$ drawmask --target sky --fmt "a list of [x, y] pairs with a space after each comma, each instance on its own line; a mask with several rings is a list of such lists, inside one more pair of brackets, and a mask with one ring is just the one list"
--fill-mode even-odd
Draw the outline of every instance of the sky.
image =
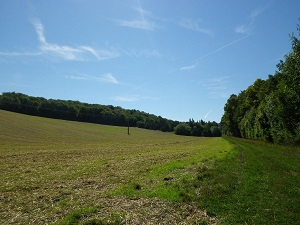
[[0, 92], [18, 92], [32, 96], [50, 99], [75, 100], [87, 103], [118, 106], [127, 109], [135, 109], [173, 120], [188, 121], [189, 119], [220, 122], [225, 104], [231, 94], [237, 94], [252, 84], [258, 78], [265, 79], [276, 71], [276, 65], [291, 49], [289, 34], [294, 33], [298, 36], [297, 27], [300, 16], [300, 0], [139, 0], [55, 0], [51, 1], [31, 0], [12, 0], [0, 2]]

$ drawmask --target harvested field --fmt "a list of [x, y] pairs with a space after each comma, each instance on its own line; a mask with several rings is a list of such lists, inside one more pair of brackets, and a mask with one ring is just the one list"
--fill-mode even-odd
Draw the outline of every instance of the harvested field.
[[[127, 136], [127, 128], [58, 120], [28, 116], [0, 110], [0, 167], [1, 171], [0, 178], [1, 182], [0, 189], [0, 224], [88, 224], [91, 221], [95, 223], [101, 221], [110, 224], [187, 224], [204, 223], [213, 224], [217, 222], [216, 218], [209, 217], [204, 209], [197, 208], [196, 204], [188, 199], [184, 191], [184, 184], [186, 180], [192, 179], [200, 168], [208, 168], [213, 165], [216, 159], [221, 158], [230, 153], [230, 145], [223, 139], [202, 138], [178, 136], [168, 133], [131, 128], [131, 134]], [[76, 221], [71, 223], [67, 221]]]

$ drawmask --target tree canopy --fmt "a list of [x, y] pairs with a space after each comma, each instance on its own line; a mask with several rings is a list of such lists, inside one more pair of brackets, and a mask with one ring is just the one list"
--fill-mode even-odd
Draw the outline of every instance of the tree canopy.
[[0, 109], [32, 115], [51, 118], [86, 122], [110, 125], [123, 126], [129, 126], [155, 130], [168, 131], [173, 131], [179, 122], [171, 120], [140, 111], [136, 110], [128, 110], [118, 107], [110, 105], [88, 104], [77, 101], [63, 100], [47, 99], [39, 97], [34, 97], [19, 93], [11, 92], [7, 92], [0, 95]]
[[[21, 93], [9, 92], [5, 92], [0, 95], [0, 109], [37, 116], [68, 120], [85, 122], [119, 126], [128, 126], [168, 132], [174, 131], [175, 127], [181, 123], [179, 121], [175, 121], [151, 114], [137, 110], [124, 109], [118, 106], [94, 104], [82, 103], [78, 101], [65, 100], [47, 99], [40, 97], [33, 97]], [[185, 123], [188, 130], [186, 133], [178, 132], [174, 133], [179, 134], [198, 136], [212, 136], [210, 129], [213, 126], [218, 126], [217, 122], [209, 122], [207, 123], [201, 120], [200, 122], [194, 122], [194, 120], [190, 120], [189, 122]], [[206, 129], [210, 130], [206, 133], [202, 132]]]
[[189, 122], [183, 123], [178, 124], [175, 128], [175, 134], [180, 135], [193, 136], [212, 137], [218, 137], [222, 136], [222, 133], [218, 123], [207, 121], [209, 122], [205, 122], [202, 120], [196, 122], [192, 119], [190, 119]]
[[[267, 80], [258, 79], [245, 90], [236, 95], [231, 95], [224, 107], [224, 114], [221, 120], [222, 132], [226, 135], [254, 139], [258, 139], [271, 142], [279, 143], [300, 144], [300, 40], [292, 34], [290, 35], [292, 48], [290, 52], [284, 56], [284, 60], [280, 61], [277, 66], [278, 70], [274, 75], [269, 75]], [[300, 36], [300, 26], [298, 25], [298, 30]]]

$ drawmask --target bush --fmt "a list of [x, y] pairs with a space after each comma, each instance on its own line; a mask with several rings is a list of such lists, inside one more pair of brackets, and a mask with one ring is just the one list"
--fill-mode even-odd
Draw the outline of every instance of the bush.
[[188, 124], [184, 123], [182, 123], [178, 124], [175, 128], [175, 134], [179, 135], [183, 135], [190, 136], [191, 134], [191, 128]]

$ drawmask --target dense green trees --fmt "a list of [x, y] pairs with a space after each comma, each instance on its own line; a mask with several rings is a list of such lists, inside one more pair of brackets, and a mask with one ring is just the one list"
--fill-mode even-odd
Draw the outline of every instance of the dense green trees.
[[185, 123], [181, 123], [176, 126], [175, 129], [175, 134], [179, 135], [194, 136], [213, 137], [218, 137], [222, 136], [222, 134], [221, 130], [216, 122], [212, 122], [208, 121], [209, 122], [203, 122], [205, 121], [201, 120], [198, 122], [196, 122], [192, 119], [190, 119], [189, 122]]
[[49, 99], [33, 97], [24, 94], [11, 92], [0, 94], [0, 109], [33, 115], [52, 118], [69, 120], [86, 122], [110, 125], [124, 126], [128, 126], [128, 121], [130, 126], [163, 131], [173, 131], [175, 126], [177, 126], [179, 122], [170, 120], [157, 116], [136, 110], [126, 110], [120, 107], [115, 107], [110, 105], [106, 106], [102, 105], [82, 103], [78, 101], [70, 101]]
[[136, 110], [126, 110], [120, 107], [116, 107], [111, 105], [106, 106], [104, 105], [82, 103], [78, 101], [71, 101], [48, 99], [37, 97], [32, 97], [24, 94], [12, 92], [8, 92], [0, 94], [0, 109], [32, 115], [52, 118], [85, 122], [121, 126], [128, 126], [128, 122], [131, 127], [136, 127], [167, 132], [174, 131], [175, 127], [175, 133], [180, 135], [205, 136], [221, 136], [220, 131], [218, 134], [218, 124], [215, 122], [205, 122], [202, 120], [198, 122], [191, 120], [186, 123], [180, 123], [179, 121], [175, 121]]
[[[224, 114], [221, 120], [222, 132], [227, 135], [261, 140], [278, 143], [300, 144], [300, 40], [291, 34], [292, 49], [277, 66], [278, 70], [273, 77], [271, 74], [266, 80], [257, 79], [252, 85], [238, 95], [231, 95], [224, 108]], [[297, 27], [300, 35], [300, 26]]]

